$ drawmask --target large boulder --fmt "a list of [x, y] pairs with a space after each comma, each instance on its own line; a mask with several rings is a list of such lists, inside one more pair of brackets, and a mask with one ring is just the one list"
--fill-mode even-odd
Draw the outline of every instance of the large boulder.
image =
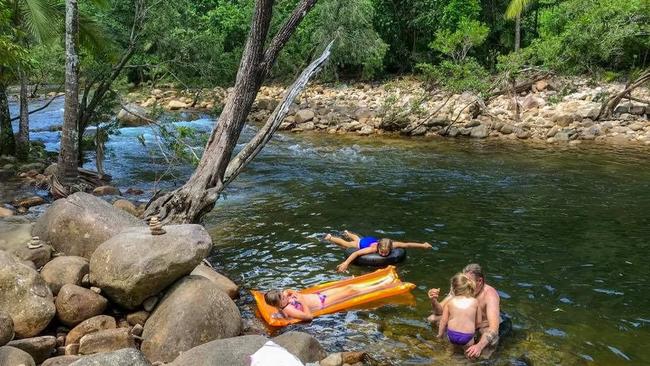
[[51, 258], [52, 247], [48, 245], [43, 245], [37, 248], [29, 248], [28, 245], [32, 239], [32, 224], [0, 221], [0, 249], [8, 252], [14, 255], [24, 261], [32, 261], [37, 268], [46, 264]]
[[140, 305], [146, 299], [155, 295], [181, 277], [190, 273], [209, 252], [212, 244], [210, 236], [201, 225], [172, 225], [163, 227], [167, 234], [161, 235], [152, 235], [149, 228], [129, 228], [112, 237], [97, 248], [90, 261], [90, 280], [95, 286], [100, 287], [111, 300], [126, 308], [132, 309]]
[[54, 316], [55, 310], [52, 293], [46, 283], [36, 271], [24, 264], [16, 257], [4, 251], [0, 251], [0, 309], [9, 314], [13, 320], [15, 335], [22, 338], [35, 336], [46, 327]]
[[131, 103], [126, 106], [126, 109], [122, 108], [119, 112], [116, 118], [120, 123], [121, 126], [128, 127], [132, 127], [146, 125], [148, 116], [149, 113], [147, 109], [135, 103]]
[[14, 326], [13, 321], [10, 315], [1, 310], [0, 311], [0, 346], [3, 346], [12, 340], [14, 336]]
[[0, 365], [5, 366], [35, 366], [35, 362], [31, 356], [26, 352], [17, 348], [8, 346], [2, 346], [0, 349]]
[[303, 109], [298, 111], [297, 111], [294, 117], [296, 123], [298, 123], [298, 124], [310, 121], [314, 119], [315, 115], [314, 111], [310, 109]]
[[72, 284], [66, 284], [60, 290], [56, 300], [56, 306], [57, 316], [62, 323], [71, 327], [76, 325], [86, 320], [96, 316], [102, 314], [108, 305], [107, 299], [91, 290]]
[[78, 344], [83, 336], [103, 330], [111, 329], [115, 329], [117, 326], [115, 319], [113, 317], [106, 315], [99, 315], [88, 319], [82, 322], [75, 327], [66, 335], [65, 344], [66, 346], [72, 344]]
[[68, 284], [81, 285], [83, 277], [89, 273], [89, 262], [86, 258], [75, 256], [61, 256], [55, 258], [44, 266], [41, 271], [41, 275], [48, 284], [54, 295], [57, 295], [62, 286]]
[[89, 259], [92, 254], [99, 245], [113, 236], [126, 227], [139, 226], [144, 226], [143, 222], [123, 211], [114, 207], [102, 199], [89, 194], [79, 192], [71, 195], [65, 199], [59, 199], [39, 218], [35, 225], [32, 233], [53, 246], [55, 250], [62, 252], [68, 255], [81, 256]]
[[273, 338], [273, 341], [284, 348], [297, 357], [304, 363], [311, 363], [320, 361], [327, 356], [327, 353], [317, 340], [309, 334], [303, 332], [291, 331]]
[[113, 352], [103, 353], [82, 358], [70, 364], [70, 366], [151, 366], [151, 364], [144, 356], [141, 352], [133, 348], [125, 348]]
[[239, 289], [237, 285], [227, 277], [217, 272], [212, 268], [202, 263], [201, 262], [190, 274], [205, 277], [211, 281], [224, 292], [227, 293], [230, 298], [234, 299], [239, 296]]
[[32, 357], [36, 364], [41, 364], [46, 359], [53, 355], [56, 345], [56, 338], [53, 336], [39, 336], [41, 337], [28, 338], [16, 340], [9, 342], [8, 346], [14, 347], [22, 350], [28, 353]]
[[233, 337], [239, 335], [241, 331], [241, 315], [235, 303], [218, 287], [208, 279], [198, 276], [187, 276], [176, 283], [169, 291], [147, 321], [144, 328], [142, 350], [150, 361], [158, 361], [169, 362], [174, 360], [179, 354], [199, 345], [218, 339]]
[[253, 354], [267, 342], [269, 338], [259, 335], [247, 335], [245, 336], [215, 340], [193, 348], [183, 353], [172, 362], [170, 366], [210, 366], [217, 365], [240, 366], [250, 366], [250, 356]]

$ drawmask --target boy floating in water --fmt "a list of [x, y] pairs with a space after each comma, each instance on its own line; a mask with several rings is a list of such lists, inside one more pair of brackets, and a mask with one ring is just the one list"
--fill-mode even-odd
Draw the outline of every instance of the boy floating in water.
[[451, 280], [451, 285], [453, 296], [444, 305], [442, 317], [439, 325], [438, 338], [442, 338], [446, 332], [449, 342], [456, 346], [460, 346], [465, 350], [474, 344], [474, 337], [476, 329], [482, 318], [481, 310], [477, 300], [474, 296], [475, 284], [468, 276], [462, 273], [457, 273]]
[[429, 249], [433, 247], [428, 243], [400, 242], [385, 238], [378, 238], [370, 236], [361, 237], [346, 230], [342, 233], [350, 240], [347, 240], [327, 234], [324, 239], [330, 242], [340, 246], [346, 249], [351, 248], [360, 249], [353, 253], [343, 262], [336, 267], [339, 272], [345, 272], [351, 263], [358, 257], [363, 255], [377, 253], [383, 257], [389, 256], [393, 248], [412, 248]]

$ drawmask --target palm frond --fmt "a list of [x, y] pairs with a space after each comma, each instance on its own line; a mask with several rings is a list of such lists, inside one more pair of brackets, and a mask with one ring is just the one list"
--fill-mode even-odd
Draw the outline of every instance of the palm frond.
[[511, 0], [506, 11], [505, 16], [506, 19], [513, 19], [522, 14], [525, 9], [528, 5], [534, 1], [535, 0]]
[[59, 32], [59, 26], [61, 18], [59, 14], [56, 10], [56, 6], [52, 0], [20, 0], [21, 22], [38, 43], [54, 38]]
[[92, 54], [96, 56], [100, 54], [109, 55], [114, 52], [115, 44], [108, 34], [108, 32], [99, 24], [95, 18], [84, 12], [79, 12], [79, 36], [80, 44]]

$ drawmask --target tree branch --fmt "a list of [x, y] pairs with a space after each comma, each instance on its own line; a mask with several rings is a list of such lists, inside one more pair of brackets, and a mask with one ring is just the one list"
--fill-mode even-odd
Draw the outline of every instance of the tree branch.
[[322, 67], [331, 54], [332, 41], [327, 46], [321, 55], [308, 66], [285, 93], [282, 100], [275, 109], [264, 125], [257, 133], [229, 163], [225, 172], [222, 189], [227, 186], [262, 149], [275, 133], [286, 116], [291, 105], [297, 96], [301, 93], [312, 76], [316, 74]]
[[261, 65], [264, 75], [264, 76], [268, 75], [278, 55], [290, 38], [303, 19], [306, 15], [316, 3], [319, 0], [301, 0], [294, 10], [291, 15], [274, 37], [267, 48], [264, 53], [263, 60]]
[[[47, 108], [55, 99], [60, 97], [64, 95], [58, 95], [58, 91], [57, 90], [57, 95], [53, 96], [47, 103], [40, 107], [28, 112], [28, 114], [32, 114], [38, 112]], [[18, 120], [20, 117], [21, 116], [17, 116], [11, 119], [12, 122]]]

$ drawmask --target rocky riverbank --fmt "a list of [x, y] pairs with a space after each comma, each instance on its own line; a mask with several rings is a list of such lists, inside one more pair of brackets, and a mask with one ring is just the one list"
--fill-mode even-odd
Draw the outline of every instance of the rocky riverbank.
[[[304, 364], [335, 366], [346, 364], [363, 365], [364, 353], [347, 352], [328, 355], [316, 339], [309, 334], [298, 332], [287, 332], [271, 339], [267, 337], [261, 325], [252, 326], [242, 320], [239, 308], [233, 300], [239, 296], [239, 286], [215, 270], [204, 260], [212, 248], [212, 239], [201, 225], [161, 225], [154, 222], [145, 223], [132, 203], [119, 199], [112, 205], [102, 198], [87, 193], [76, 193], [52, 204], [33, 222], [8, 210], [0, 223], [0, 365], [88, 366], [93, 365], [130, 366], [169, 364], [177, 366], [248, 365], [250, 356], [271, 340], [286, 349]], [[107, 188], [95, 194], [108, 194], [113, 199], [119, 191]], [[45, 177], [55, 166], [48, 171], [32, 169]]]
[[[586, 141], [650, 145], [650, 124], [648, 120], [649, 106], [639, 101], [650, 100], [650, 91], [646, 88], [636, 89], [633, 94], [634, 100], [625, 100], [616, 108], [612, 117], [604, 120], [597, 120], [603, 99], [622, 90], [625, 85], [616, 83], [597, 85], [588, 80], [578, 79], [554, 78], [536, 82], [526, 91], [514, 97], [505, 95], [496, 96], [487, 103], [476, 102], [476, 98], [469, 93], [449, 95], [439, 91], [426, 90], [423, 84], [415, 79], [395, 80], [381, 84], [327, 85], [313, 85], [307, 88], [293, 105], [280, 129], [296, 132], [317, 131], [332, 133], [345, 133], [367, 136], [391, 133], [407, 136], [437, 136], [457, 138], [492, 138], [530, 140], [551, 143], [567, 143], [576, 144]], [[215, 88], [201, 91], [179, 91], [172, 89], [143, 89], [129, 93], [128, 98], [131, 102], [126, 108], [146, 117], [158, 109], [173, 111], [210, 111], [218, 113], [231, 89]], [[261, 88], [250, 117], [254, 122], [263, 122], [277, 105], [284, 89], [278, 85]], [[146, 122], [122, 109], [117, 117], [123, 125], [139, 125]]]

